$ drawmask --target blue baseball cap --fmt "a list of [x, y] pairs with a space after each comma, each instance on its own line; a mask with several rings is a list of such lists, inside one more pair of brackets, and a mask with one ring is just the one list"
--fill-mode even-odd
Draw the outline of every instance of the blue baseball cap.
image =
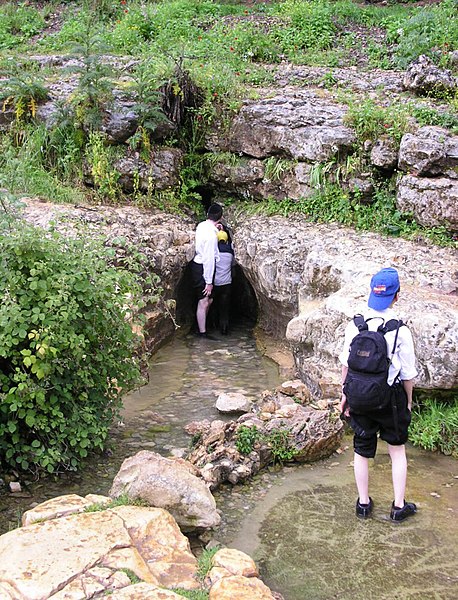
[[371, 288], [371, 292], [368, 301], [368, 306], [376, 310], [383, 310], [389, 307], [400, 287], [398, 272], [393, 268], [384, 268], [372, 277], [370, 286]]

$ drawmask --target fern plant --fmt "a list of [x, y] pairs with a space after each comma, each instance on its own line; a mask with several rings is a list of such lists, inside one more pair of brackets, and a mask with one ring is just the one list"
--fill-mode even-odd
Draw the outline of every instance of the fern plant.
[[15, 124], [23, 124], [35, 118], [38, 104], [41, 101], [45, 100], [48, 96], [48, 91], [41, 80], [34, 74], [25, 72], [21, 74], [17, 74], [11, 77], [3, 84], [3, 88], [0, 94], [0, 99], [3, 100], [2, 111], [4, 112], [10, 107], [14, 108]]

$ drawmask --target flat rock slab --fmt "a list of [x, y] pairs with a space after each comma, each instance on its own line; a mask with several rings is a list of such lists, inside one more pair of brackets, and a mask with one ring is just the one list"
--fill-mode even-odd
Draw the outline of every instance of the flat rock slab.
[[194, 577], [198, 563], [191, 552], [187, 538], [182, 534], [173, 518], [167, 511], [157, 508], [123, 506], [98, 512], [77, 514], [35, 524], [12, 531], [0, 537], [0, 598], [7, 600], [44, 600], [48, 598], [69, 600], [87, 598], [81, 593], [89, 587], [98, 593], [130, 585], [130, 580], [122, 570], [129, 568], [142, 580], [158, 586], [192, 589], [199, 586]]

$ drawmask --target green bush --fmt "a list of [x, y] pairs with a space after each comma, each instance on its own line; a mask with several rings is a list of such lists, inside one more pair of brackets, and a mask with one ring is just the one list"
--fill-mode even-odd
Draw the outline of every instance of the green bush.
[[120, 409], [122, 396], [139, 378], [139, 369], [134, 355], [137, 339], [129, 322], [129, 307], [140, 305], [140, 288], [131, 273], [109, 266], [109, 253], [102, 245], [92, 240], [63, 238], [55, 232], [44, 233], [24, 225], [11, 226], [10, 232], [0, 235], [0, 453], [3, 468], [53, 472], [76, 469], [92, 450], [104, 450], [110, 425]]
[[0, 49], [5, 48], [11, 48], [28, 39], [39, 32], [44, 27], [44, 20], [41, 14], [33, 7], [27, 6], [25, 2], [21, 3], [7, 3], [2, 6], [0, 13]]
[[279, 5], [279, 13], [283, 16], [287, 16], [290, 20], [291, 26], [282, 28], [284, 39], [288, 41], [289, 48], [294, 48], [323, 49], [331, 47], [336, 33], [336, 27], [332, 19], [332, 13], [331, 4], [323, 0], [313, 0], [309, 1], [301, 0], [287, 0]]
[[458, 4], [457, 0], [446, 0], [436, 5], [424, 7], [415, 11], [413, 15], [403, 18], [388, 18], [385, 23], [388, 33], [388, 42], [396, 43], [395, 52], [395, 62], [398, 67], [404, 68], [421, 54], [427, 54], [441, 62], [443, 52], [448, 57], [448, 51], [458, 49], [458, 21], [457, 16]]
[[409, 431], [409, 439], [415, 445], [431, 451], [439, 451], [447, 455], [452, 455], [458, 458], [458, 397], [451, 405], [432, 399], [425, 399], [420, 406], [413, 411], [412, 418], [412, 422]]
[[252, 451], [256, 442], [260, 440], [261, 436], [260, 432], [256, 426], [250, 427], [241, 424], [236, 433], [236, 447], [238, 451], [242, 454], [247, 455]]
[[403, 134], [408, 130], [408, 111], [407, 107], [393, 105], [385, 107], [379, 104], [370, 98], [356, 101], [351, 100], [349, 103], [349, 109], [345, 116], [345, 122], [352, 127], [353, 127], [360, 143], [369, 140], [374, 141], [382, 135], [388, 135], [398, 144], [399, 144]]

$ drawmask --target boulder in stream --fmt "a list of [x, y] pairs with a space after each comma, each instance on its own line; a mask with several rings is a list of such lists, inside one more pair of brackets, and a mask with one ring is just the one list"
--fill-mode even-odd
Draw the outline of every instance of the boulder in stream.
[[139, 499], [148, 503], [149, 505], [166, 509], [173, 515], [182, 530], [187, 532], [200, 530], [215, 527], [220, 523], [220, 516], [216, 509], [216, 503], [208, 488], [202, 480], [197, 476], [198, 470], [185, 460], [164, 458], [159, 454], [149, 451], [141, 451], [123, 462], [120, 469], [113, 482], [110, 495], [114, 499], [126, 494], [131, 501]]
[[[273, 392], [266, 391], [258, 402], [254, 403], [251, 411], [230, 422], [214, 421], [209, 425], [205, 422], [199, 430], [200, 436], [188, 457], [189, 461], [200, 469], [200, 473], [211, 489], [216, 489], [223, 481], [235, 484], [240, 483], [250, 478], [262, 468], [273, 462], [310, 462], [330, 456], [340, 445], [344, 429], [331, 400], [321, 405], [312, 402], [304, 384], [298, 381], [289, 381]], [[193, 431], [198, 429], [194, 422]]]

